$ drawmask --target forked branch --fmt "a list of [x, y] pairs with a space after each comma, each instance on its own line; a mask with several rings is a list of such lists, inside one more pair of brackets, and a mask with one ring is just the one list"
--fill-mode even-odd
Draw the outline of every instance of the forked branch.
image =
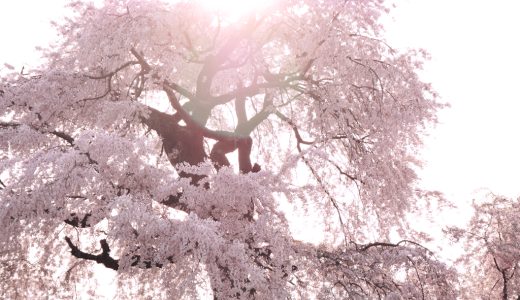
[[82, 251], [75, 245], [74, 245], [69, 237], [65, 237], [65, 241], [66, 241], [71, 251], [71, 254], [77, 258], [88, 260], [91, 260], [104, 265], [106, 267], [115, 270], [119, 270], [119, 261], [111, 257], [109, 253], [110, 249], [106, 240], [104, 239], [100, 241], [100, 244], [102, 249], [102, 253], [95, 255], [87, 253]]

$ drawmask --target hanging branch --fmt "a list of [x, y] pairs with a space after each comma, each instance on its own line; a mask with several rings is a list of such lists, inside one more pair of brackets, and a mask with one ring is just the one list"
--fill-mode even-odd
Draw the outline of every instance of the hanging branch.
[[311, 145], [315, 143], [314, 141], [307, 141], [302, 138], [297, 126], [287, 117], [277, 110], [275, 113], [280, 119], [284, 121], [292, 128], [294, 133], [297, 140], [297, 147], [300, 152], [301, 150], [300, 144]]
[[348, 244], [348, 238], [345, 227], [340, 208], [338, 203], [336, 199], [332, 195], [325, 185], [315, 169], [304, 155], [302, 150], [300, 144], [304, 144], [311, 145], [315, 142], [310, 142], [303, 140], [296, 125], [288, 118], [281, 113], [277, 111], [274, 113], [281, 119], [289, 124], [292, 128], [295, 134], [297, 141], [297, 149], [301, 156], [305, 164], [309, 169], [318, 183], [329, 199], [335, 209], [337, 213], [340, 224], [344, 237], [344, 243], [346, 247]]

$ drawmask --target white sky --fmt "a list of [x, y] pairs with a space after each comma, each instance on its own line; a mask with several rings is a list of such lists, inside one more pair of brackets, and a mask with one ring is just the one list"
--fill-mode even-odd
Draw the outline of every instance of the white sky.
[[60, 17], [63, 13], [63, 6], [64, 0], [39, 1], [37, 0], [2, 0], [0, 3], [0, 37], [1, 41], [0, 52], [0, 73], [4, 67], [4, 63], [8, 63], [14, 66], [18, 69], [25, 65], [36, 64], [38, 56], [35, 53], [34, 48], [38, 45], [46, 45], [50, 39], [54, 39], [49, 22]]
[[473, 192], [487, 188], [496, 193], [514, 197], [520, 196], [519, 171], [520, 163], [519, 120], [520, 104], [519, 81], [520, 59], [520, 2], [512, 0], [479, 1], [461, 0], [401, 0], [393, 14], [394, 21], [389, 22], [388, 30], [389, 38], [398, 47], [408, 46], [426, 48], [433, 58], [426, 66], [423, 75], [427, 80], [432, 82], [444, 101], [452, 105], [440, 114], [441, 124], [433, 131], [427, 141], [424, 157], [427, 163], [421, 175], [426, 186], [443, 191], [454, 202], [466, 202], [472, 198]]
[[[422, 74], [426, 80], [431, 81], [445, 102], [449, 102], [452, 106], [440, 114], [441, 123], [427, 139], [423, 157], [426, 163], [421, 174], [425, 187], [442, 191], [448, 198], [464, 207], [475, 196], [474, 192], [487, 188], [496, 193], [513, 197], [520, 196], [520, 186], [517, 173], [520, 168], [520, 149], [519, 136], [520, 122], [516, 115], [520, 112], [519, 76], [520, 64], [520, 2], [513, 0], [482, 1], [478, 0], [395, 0], [399, 6], [386, 18], [388, 38], [395, 48], [420, 47], [427, 49], [433, 57]], [[33, 50], [35, 45], [43, 45], [53, 37], [48, 25], [48, 20], [61, 16], [63, 0], [46, 1], [30, 0], [0, 0], [0, 36], [2, 43], [0, 50], [0, 74], [5, 61], [19, 69], [24, 65], [34, 64], [36, 57]]]

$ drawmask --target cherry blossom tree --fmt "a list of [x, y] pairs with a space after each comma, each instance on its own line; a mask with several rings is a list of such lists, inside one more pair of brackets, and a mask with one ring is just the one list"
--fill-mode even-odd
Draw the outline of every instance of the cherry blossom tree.
[[519, 199], [510, 199], [490, 193], [485, 199], [473, 203], [474, 213], [468, 228], [449, 228], [448, 233], [454, 240], [462, 243], [465, 247], [465, 255], [459, 259], [458, 264], [466, 271], [462, 274], [463, 288], [463, 293], [466, 299], [518, 299], [520, 295], [520, 277], [517, 269], [520, 265], [520, 237], [518, 216], [520, 215], [520, 208]]
[[[442, 107], [433, 89], [416, 74], [427, 55], [422, 51], [397, 51], [385, 43], [378, 17], [388, 11], [381, 0], [347, 1], [281, 0], [234, 18], [217, 9], [208, 9], [198, 2], [106, 0], [103, 6], [74, 2], [67, 20], [55, 24], [61, 39], [43, 50], [44, 62], [40, 68], [4, 75], [0, 84], [1, 206], [0, 252], [2, 297], [34, 298], [45, 296], [70, 297], [74, 292], [72, 282], [88, 282], [95, 262], [118, 273], [118, 297], [186, 298], [245, 299], [320, 298], [455, 299], [455, 273], [435, 258], [408, 224], [406, 216], [431, 194], [417, 188], [415, 168], [420, 165], [417, 155], [424, 127], [435, 122], [436, 111]], [[295, 235], [295, 228], [310, 225], [294, 221], [299, 213], [323, 226], [319, 245]], [[391, 241], [390, 232], [396, 232], [404, 239]], [[84, 288], [93, 293], [97, 286], [85, 284]]]

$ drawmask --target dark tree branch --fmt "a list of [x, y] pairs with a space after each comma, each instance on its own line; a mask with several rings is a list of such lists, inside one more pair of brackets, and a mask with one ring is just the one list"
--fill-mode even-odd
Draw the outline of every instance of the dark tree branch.
[[232, 141], [218, 141], [213, 147], [210, 153], [210, 158], [214, 165], [217, 170], [224, 166], [230, 166], [230, 163], [225, 154], [232, 152], [237, 148], [236, 142]]
[[[44, 129], [37, 127], [33, 125], [28, 125], [30, 128], [40, 133], [45, 134], [51, 134], [64, 140], [71, 146], [74, 146], [74, 139], [70, 134], [63, 132], [55, 130], [51, 131], [47, 131]], [[23, 125], [24, 124], [19, 123], [9, 122], [0, 122], [0, 128], [17, 128]]]
[[419, 282], [421, 290], [422, 300], [425, 300], [424, 285], [420, 276], [417, 268], [415, 264], [412, 259], [408, 256], [407, 258], [414, 268], [415, 272]]
[[102, 75], [85, 75], [87, 78], [96, 80], [103, 79], [111, 79], [113, 75], [114, 75], [125, 68], [130, 66], [139, 64], [139, 61], [129, 61], [117, 68], [113, 71]]
[[111, 76], [105, 80], [107, 80], [107, 86], [106, 90], [103, 94], [96, 96], [84, 98], [77, 101], [79, 104], [79, 102], [83, 102], [97, 100], [101, 99], [105, 97], [111, 92], [112, 92], [112, 76]]
[[307, 141], [302, 138], [297, 126], [294, 123], [294, 122], [280, 112], [278, 111], [275, 112], [275, 113], [279, 118], [287, 123], [292, 128], [294, 133], [297, 140], [297, 146], [299, 150], [301, 150], [300, 145], [300, 144], [311, 145], [315, 143], [314, 141]]
[[140, 115], [140, 121], [148, 127], [148, 128], [156, 131], [158, 135], [162, 137], [163, 139], [171, 135], [175, 135], [179, 131], [180, 125], [177, 124], [180, 119], [182, 119], [181, 114], [179, 113], [172, 115], [165, 113], [151, 107], [147, 106], [147, 110], [151, 113], [146, 117]]
[[188, 112], [186, 112], [184, 108], [183, 108], [173, 90], [172, 84], [167, 81], [165, 81], [163, 85], [163, 89], [166, 93], [171, 106], [175, 109], [180, 118], [186, 123], [188, 127], [192, 127], [201, 129], [202, 131], [203, 126], [199, 124], [191, 118], [191, 117]]
[[89, 220], [93, 213], [89, 212], [84, 215], [80, 220], [80, 217], [75, 213], [71, 213], [70, 217], [68, 219], [64, 220], [64, 222], [72, 226], [79, 228], [86, 228], [91, 226]]
[[363, 247], [358, 247], [361, 245], [355, 244], [358, 251], [364, 252], [373, 247], [396, 247], [400, 246], [405, 243], [413, 244], [414, 245], [424, 249], [425, 250], [429, 253], [431, 253], [432, 252], [422, 245], [416, 242], [408, 240], [402, 240], [397, 243], [377, 242], [371, 243], [364, 245], [361, 246]]
[[152, 69], [150, 65], [147, 63], [142, 54], [143, 53], [138, 53], [136, 49], [133, 46], [130, 51], [137, 59], [141, 68], [139, 72], [135, 77], [130, 85], [128, 92], [130, 95], [130, 89], [133, 88], [134, 90], [133, 95], [133, 99], [137, 99], [141, 94], [144, 89], [144, 86], [146, 79], [145, 75], [149, 73]]
[[214, 145], [210, 154], [210, 158], [214, 165], [217, 170], [224, 166], [228, 166], [230, 165], [229, 161], [225, 155], [238, 149], [238, 153], [239, 167], [240, 172], [245, 174], [251, 172], [255, 173], [260, 171], [261, 167], [257, 164], [252, 165], [250, 158], [250, 156], [252, 145], [252, 140], [249, 136], [244, 138], [238, 138], [233, 140], [229, 140], [219, 141]]
[[502, 294], [502, 298], [503, 300], [507, 300], [508, 298], [508, 283], [507, 272], [507, 268], [501, 269], [503, 268], [500, 268], [496, 259], [497, 258], [493, 256], [493, 259], [496, 269], [501, 273], [503, 284]]
[[[201, 132], [204, 137], [212, 139], [219, 141], [225, 141], [234, 142], [238, 139], [247, 138], [239, 135], [233, 132], [225, 131], [216, 131], [208, 129], [192, 118], [184, 109], [179, 102], [173, 91], [170, 87], [170, 83], [164, 82], [163, 88], [167, 95], [171, 105], [176, 110], [180, 117], [186, 124], [189, 129], [196, 131]], [[257, 122], [256, 118], [255, 120], [251, 122]]]
[[357, 182], [364, 184], [364, 181], [359, 179], [355, 176], [348, 173], [344, 171], [336, 164], [333, 161], [329, 160], [330, 163], [337, 169], [340, 174], [346, 177], [357, 184]]
[[[77, 102], [88, 101], [97, 100], [101, 99], [105, 97], [110, 93], [112, 92], [112, 77], [120, 71], [130, 66], [134, 65], [141, 64], [141, 73], [144, 67], [143, 68], [142, 62], [138, 60], [139, 61], [130, 61], [125, 63], [119, 67], [115, 69], [115, 70], [105, 74], [96, 76], [97, 75], [85, 75], [87, 78], [95, 80], [106, 79], [107, 83], [107, 87], [105, 92], [102, 95], [82, 99]], [[145, 79], [142, 77], [141, 75], [141, 79]]]
[[266, 83], [264, 84], [258, 84], [254, 83], [250, 85], [243, 87], [239, 87], [235, 90], [225, 94], [213, 97], [210, 102], [211, 104], [215, 106], [227, 103], [228, 102], [239, 97], [248, 97], [253, 96], [259, 93], [262, 88], [276, 87], [271, 84]]
[[195, 95], [190, 92], [186, 89], [177, 84], [177, 83], [172, 82], [168, 84], [170, 87], [179, 93], [183, 96], [193, 101], [195, 99]]
[[255, 128], [271, 114], [270, 108], [272, 105], [272, 100], [270, 95], [266, 95], [264, 101], [263, 109], [248, 121], [245, 106], [245, 97], [239, 97], [235, 102], [235, 106], [238, 122], [234, 134], [237, 137], [233, 140], [220, 140], [214, 145], [210, 154], [210, 158], [217, 169], [223, 166], [229, 166], [230, 164], [225, 154], [232, 152], [238, 148], [239, 168], [242, 173], [257, 172], [261, 171], [259, 164], [251, 165], [250, 155], [252, 146], [252, 140], [249, 135]]
[[252, 139], [249, 137], [241, 139], [238, 140], [238, 150], [239, 168], [240, 172], [245, 174], [251, 172], [252, 170], [252, 166], [250, 158], [250, 155], [252, 147]]
[[179, 193], [175, 195], [171, 195], [163, 201], [161, 203], [169, 207], [179, 210], [183, 211], [189, 214], [191, 211], [185, 204], [180, 202], [180, 198], [182, 197], [182, 193]]
[[75, 142], [74, 138], [70, 135], [66, 133], [54, 130], [50, 132], [48, 132], [66, 141], [70, 146], [74, 146], [74, 142]]
[[151, 67], [144, 58], [143, 54], [138, 52], [137, 51], [133, 46], [130, 51], [137, 59], [138, 61], [138, 63], [141, 67], [141, 73], [146, 74], [150, 72], [152, 68]]
[[262, 89], [284, 88], [293, 87], [292, 82], [302, 79], [298, 76], [282, 81], [275, 81], [260, 83], [252, 83], [250, 86], [240, 87], [228, 93], [222, 95], [211, 97], [210, 104], [214, 106], [224, 104], [238, 97], [250, 97], [255, 95], [259, 93]]
[[266, 93], [262, 110], [259, 112], [249, 120], [246, 119], [238, 123], [236, 128], [234, 132], [240, 136], [249, 136], [253, 130], [269, 116], [272, 112], [272, 95]]
[[[110, 256], [110, 248], [105, 238], [100, 241], [102, 251], [100, 254], [96, 255], [88, 253], [82, 251], [75, 245], [74, 245], [69, 237], [65, 237], [65, 241], [66, 241], [70, 249], [73, 256], [80, 259], [90, 260], [103, 265], [109, 269], [118, 270], [120, 266], [119, 263], [119, 259], [115, 259]], [[131, 262], [130, 266], [135, 267], [133, 266], [143, 269], [148, 269], [156, 267], [161, 269], [165, 264], [150, 261], [148, 260], [142, 260], [141, 255], [133, 255], [131, 258]], [[170, 263], [174, 263], [174, 259], [173, 256], [170, 256], [165, 259]]]
[[0, 128], [4, 129], [7, 128], [16, 128], [22, 125], [22, 124], [10, 122], [0, 122]]
[[246, 111], [245, 104], [246, 97], [244, 96], [240, 97], [237, 97], [234, 104], [235, 104], [235, 110], [237, 118], [237, 124], [239, 125], [244, 123], [247, 122], [247, 115]]
[[100, 242], [102, 250], [102, 253], [97, 255], [90, 254], [82, 251], [75, 245], [74, 245], [69, 237], [65, 237], [66, 242], [71, 250], [71, 253], [74, 257], [87, 260], [91, 260], [104, 265], [106, 267], [115, 270], [119, 270], [119, 261], [109, 256], [110, 249], [106, 240], [102, 239]]

